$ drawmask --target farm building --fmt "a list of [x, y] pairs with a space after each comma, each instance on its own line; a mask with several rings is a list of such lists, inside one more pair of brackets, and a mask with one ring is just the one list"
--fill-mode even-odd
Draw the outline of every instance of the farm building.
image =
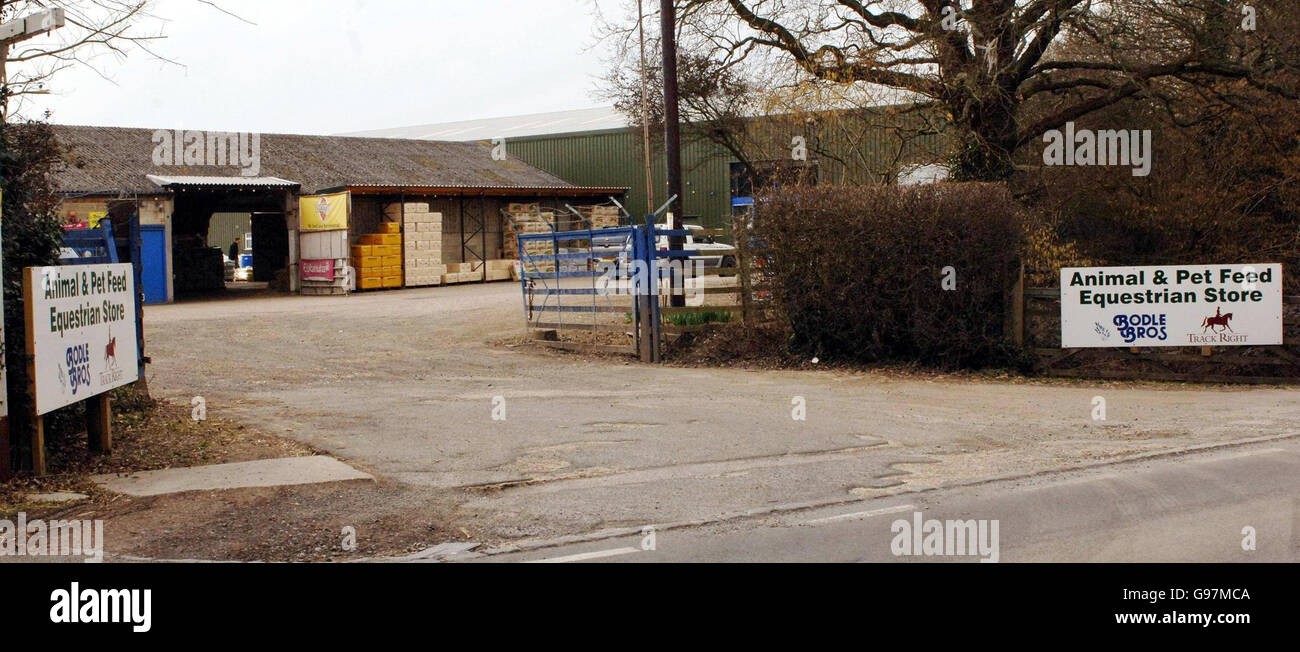
[[[905, 111], [891, 112], [891, 106], [857, 113], [852, 120], [843, 119], [846, 112], [808, 116], [766, 116], [753, 119], [754, 128], [746, 143], [758, 175], [776, 175], [798, 170], [815, 183], [860, 184], [933, 180], [936, 172], [929, 165], [943, 159], [944, 138], [919, 117]], [[631, 126], [625, 116], [611, 107], [356, 132], [353, 136], [504, 143], [505, 154], [577, 185], [629, 187], [625, 206], [634, 214], [643, 214], [648, 206], [642, 130]], [[753, 192], [753, 182], [736, 156], [715, 141], [689, 137], [689, 130], [684, 134], [682, 149], [684, 212], [706, 228], [728, 229], [733, 206], [746, 202]], [[653, 207], [666, 201], [665, 165], [661, 147], [652, 146]], [[793, 161], [802, 152], [803, 161]]]
[[[488, 279], [487, 263], [510, 256], [507, 206], [520, 204], [565, 213], [565, 206], [595, 206], [622, 199], [628, 189], [616, 186], [577, 186], [517, 159], [495, 160], [489, 145], [469, 142], [267, 134], [259, 135], [56, 125], [56, 136], [69, 149], [68, 164], [56, 177], [64, 220], [73, 224], [124, 220], [138, 214], [141, 226], [143, 287], [148, 303], [169, 302], [179, 295], [222, 288], [222, 253], [236, 240], [240, 257], [251, 259], [253, 280], [282, 285], [286, 290], [317, 294], [337, 294], [359, 280], [344, 273], [355, 255], [381, 254], [383, 279], [399, 278], [397, 286]], [[316, 224], [300, 211], [302, 197], [325, 202], [346, 200], [345, 224]], [[307, 274], [305, 268], [329, 260], [331, 269]]]

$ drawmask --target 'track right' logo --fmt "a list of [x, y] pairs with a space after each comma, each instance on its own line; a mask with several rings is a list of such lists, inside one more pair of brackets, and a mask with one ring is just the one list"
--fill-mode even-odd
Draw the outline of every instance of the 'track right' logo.
[[1214, 316], [1205, 316], [1200, 324], [1202, 331], [1198, 333], [1188, 333], [1189, 344], [1202, 345], [1227, 344], [1245, 344], [1249, 342], [1249, 336], [1245, 334], [1238, 334], [1231, 326], [1234, 316], [1231, 312], [1223, 313], [1220, 307], [1216, 307]]

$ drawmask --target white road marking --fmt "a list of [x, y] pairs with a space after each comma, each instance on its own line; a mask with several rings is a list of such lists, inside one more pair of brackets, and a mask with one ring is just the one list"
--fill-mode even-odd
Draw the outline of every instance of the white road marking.
[[829, 523], [843, 520], [867, 518], [869, 517], [916, 510], [916, 506], [911, 504], [898, 506], [867, 511], [850, 513], [804, 521], [800, 525], [815, 525]]
[[641, 548], [631, 547], [619, 548], [543, 559], [526, 561], [522, 563], [565, 563], [576, 562], [641, 552]]
[[1280, 452], [1286, 452], [1281, 448], [1269, 448], [1265, 449], [1250, 450], [1217, 454], [1210, 456], [1200, 457], [1189, 460], [1193, 463], [1211, 463], [1225, 460], [1236, 459]]

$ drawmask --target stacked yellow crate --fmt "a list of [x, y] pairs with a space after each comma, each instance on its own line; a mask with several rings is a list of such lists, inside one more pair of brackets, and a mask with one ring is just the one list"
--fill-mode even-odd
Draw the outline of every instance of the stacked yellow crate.
[[402, 239], [401, 224], [394, 222], [384, 222], [379, 225], [379, 233], [362, 234], [358, 240], [358, 245], [352, 246], [352, 261], [358, 277], [358, 290], [400, 288], [403, 280], [402, 257]]
[[382, 257], [374, 255], [375, 245], [353, 245], [351, 249], [351, 264], [357, 276], [357, 290], [370, 290], [382, 288], [383, 274]]

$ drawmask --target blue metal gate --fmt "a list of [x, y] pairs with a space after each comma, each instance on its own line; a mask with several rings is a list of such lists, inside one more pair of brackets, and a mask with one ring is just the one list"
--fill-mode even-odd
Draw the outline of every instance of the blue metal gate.
[[115, 237], [112, 221], [103, 219], [99, 228], [79, 229], [69, 229], [64, 231], [62, 254], [60, 264], [67, 265], [116, 264], [124, 257], [133, 265], [135, 287], [136, 339], [139, 378], [144, 379], [147, 359], [144, 354], [143, 314], [144, 292], [142, 285], [142, 231], [137, 213], [133, 213], [126, 218], [127, 225], [125, 237]]
[[[549, 222], [539, 221], [516, 224], [527, 232], [516, 235], [527, 324], [534, 337], [558, 348], [637, 354], [645, 362], [660, 361], [664, 333], [679, 335], [707, 327], [709, 321], [747, 314], [749, 279], [738, 267], [713, 266], [706, 271], [702, 261], [711, 254], [696, 249], [670, 250], [665, 241], [675, 237], [724, 235], [719, 231], [662, 228], [655, 224], [656, 215], [647, 215], [643, 224], [613, 228], [557, 231]], [[672, 295], [694, 297], [698, 306], [669, 306]], [[664, 325], [665, 316], [675, 323]]]

